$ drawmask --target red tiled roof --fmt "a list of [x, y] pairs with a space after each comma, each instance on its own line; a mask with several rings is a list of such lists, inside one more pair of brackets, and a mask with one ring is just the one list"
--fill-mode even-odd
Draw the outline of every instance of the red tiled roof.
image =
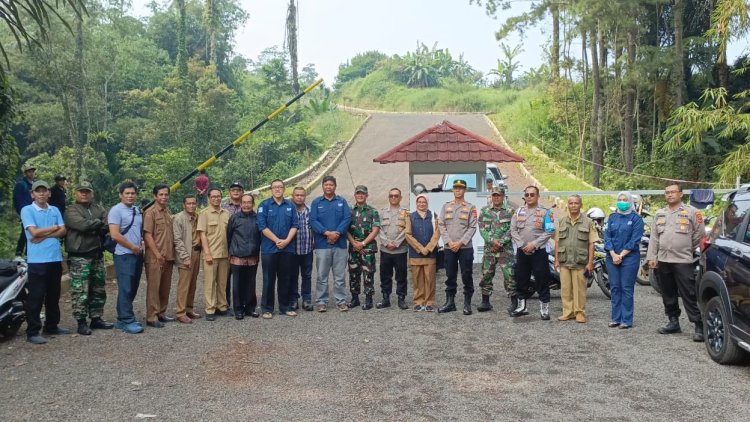
[[409, 162], [452, 162], [461, 161], [474, 162], [478, 161], [489, 162], [524, 162], [522, 157], [479, 135], [446, 120], [413, 136], [395, 147], [373, 159], [374, 162], [384, 163]]

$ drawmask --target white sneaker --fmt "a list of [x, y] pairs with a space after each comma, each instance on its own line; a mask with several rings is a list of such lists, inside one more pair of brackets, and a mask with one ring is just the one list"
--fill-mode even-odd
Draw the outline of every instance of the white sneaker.
[[541, 319], [544, 320], [548, 320], [550, 319], [549, 312], [549, 303], [541, 303], [540, 301], [540, 311]]
[[527, 299], [519, 298], [518, 301], [518, 305], [514, 311], [513, 310], [513, 314], [517, 315], [521, 315], [527, 311], [526, 300]]

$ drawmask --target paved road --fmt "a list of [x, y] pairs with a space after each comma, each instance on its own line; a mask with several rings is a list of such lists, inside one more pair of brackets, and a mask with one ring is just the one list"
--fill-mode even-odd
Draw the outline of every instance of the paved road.
[[[610, 301], [594, 286], [589, 292], [589, 324], [539, 320], [537, 303], [531, 303], [532, 315], [512, 320], [503, 312], [509, 301], [499, 293], [493, 296], [495, 311], [466, 317], [456, 313], [442, 315], [404, 311], [396, 309], [302, 314], [296, 318], [276, 316], [271, 320], [222, 318], [215, 322], [200, 320], [189, 326], [174, 323], [133, 336], [114, 331], [97, 331], [91, 337], [69, 336], [53, 337], [47, 346], [30, 346], [20, 337], [0, 343], [0, 421], [33, 420], [131, 420], [140, 415], [155, 415], [156, 420], [281, 420], [304, 419], [337, 420], [605, 420], [748, 420], [749, 366], [723, 367], [709, 360], [702, 344], [692, 342], [688, 333], [666, 336], [655, 333], [664, 318], [660, 299], [650, 287], [636, 286], [635, 328], [625, 331], [607, 328]], [[357, 142], [348, 157], [372, 157], [414, 133], [442, 120], [442, 116], [389, 116], [387, 120], [400, 122], [396, 128], [375, 117]], [[406, 165], [365, 165], [356, 160], [361, 176], [380, 174], [384, 182], [369, 182], [374, 191], [385, 191], [396, 180], [405, 180]], [[489, 137], [489, 129], [477, 116], [448, 116], [450, 120]], [[105, 316], [113, 321], [116, 289], [110, 282]], [[340, 191], [351, 191], [353, 187], [341, 167], [336, 170]], [[145, 285], [143, 281], [136, 302], [137, 315], [144, 319]], [[68, 298], [62, 302], [64, 326], [73, 327]], [[560, 314], [559, 297], [554, 293], [551, 307], [554, 317]], [[442, 303], [444, 274], [439, 273], [437, 300]], [[475, 267], [474, 284], [480, 277]]]

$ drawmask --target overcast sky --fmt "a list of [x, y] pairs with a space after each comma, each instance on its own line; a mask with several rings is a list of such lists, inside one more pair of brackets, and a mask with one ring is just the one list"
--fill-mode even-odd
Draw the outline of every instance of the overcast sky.
[[[486, 15], [484, 8], [469, 4], [468, 0], [299, 0], [299, 20], [298, 43], [299, 68], [312, 62], [327, 85], [332, 85], [339, 66], [358, 53], [374, 49], [389, 55], [414, 51], [418, 40], [431, 47], [436, 41], [439, 48], [447, 48], [456, 59], [460, 53], [476, 69], [486, 74], [496, 66], [496, 61], [503, 56], [494, 34], [505, 18], [523, 13], [530, 5], [529, 0], [516, 0], [510, 10], [501, 11], [498, 21]], [[283, 45], [288, 0], [241, 0], [242, 7], [251, 15], [245, 27], [237, 32], [235, 52], [251, 59], [256, 59], [260, 52], [269, 47]], [[545, 26], [544, 30], [531, 29], [522, 40], [515, 34], [504, 41], [512, 47], [522, 43], [524, 51], [520, 56], [521, 73], [546, 61], [542, 47], [550, 38], [551, 25]], [[145, 4], [151, 0], [133, 0], [136, 15], [148, 14]], [[729, 57], [734, 58], [746, 47], [747, 43], [734, 44]], [[579, 43], [570, 47], [575, 53], [581, 49]]]

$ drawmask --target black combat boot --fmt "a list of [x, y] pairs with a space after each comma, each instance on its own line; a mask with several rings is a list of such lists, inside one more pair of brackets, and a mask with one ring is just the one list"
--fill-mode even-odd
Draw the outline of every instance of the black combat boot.
[[383, 298], [383, 300], [375, 305], [376, 308], [379, 309], [387, 308], [391, 306], [390, 297], [390, 295], [385, 295], [384, 293]]
[[666, 334], [681, 333], [681, 328], [679, 322], [679, 317], [669, 316], [669, 322], [664, 326], [659, 328], [658, 331], [661, 334]]
[[90, 328], [93, 329], [113, 329], [114, 325], [114, 324], [104, 320], [101, 318], [93, 318], [91, 319]]
[[403, 310], [409, 309], [409, 306], [406, 304], [404, 296], [398, 296], [398, 307]]
[[370, 295], [366, 295], [365, 302], [362, 306], [363, 311], [364, 310], [368, 310], [373, 308], [373, 298], [371, 294]]
[[92, 332], [90, 328], [85, 319], [78, 321], [78, 326], [77, 331], [79, 335], [82, 335], [87, 336], [92, 334]]
[[693, 341], [696, 342], [704, 342], [704, 338], [703, 325], [701, 321], [695, 323], [695, 328], [693, 336]]
[[352, 299], [348, 306], [349, 310], [350, 309], [360, 306], [360, 303], [358, 295], [352, 295]]
[[472, 295], [470, 294], [464, 294], [464, 299], [463, 314], [466, 315], [470, 315], [472, 314], [471, 301]]
[[518, 305], [518, 298], [516, 295], [512, 295], [514, 296], [511, 296], [511, 303], [509, 307], [507, 309], [509, 316], [512, 316], [513, 311], [515, 310]]
[[481, 304], [476, 309], [480, 312], [485, 312], [489, 311], [493, 309], [492, 305], [490, 303], [490, 296], [488, 295], [484, 295], [483, 293], [482, 297], [482, 301]]
[[446, 301], [444, 305], [438, 309], [438, 313], [443, 313], [452, 312], [457, 310], [455, 304], [455, 294], [450, 294], [449, 292], [446, 296]]

